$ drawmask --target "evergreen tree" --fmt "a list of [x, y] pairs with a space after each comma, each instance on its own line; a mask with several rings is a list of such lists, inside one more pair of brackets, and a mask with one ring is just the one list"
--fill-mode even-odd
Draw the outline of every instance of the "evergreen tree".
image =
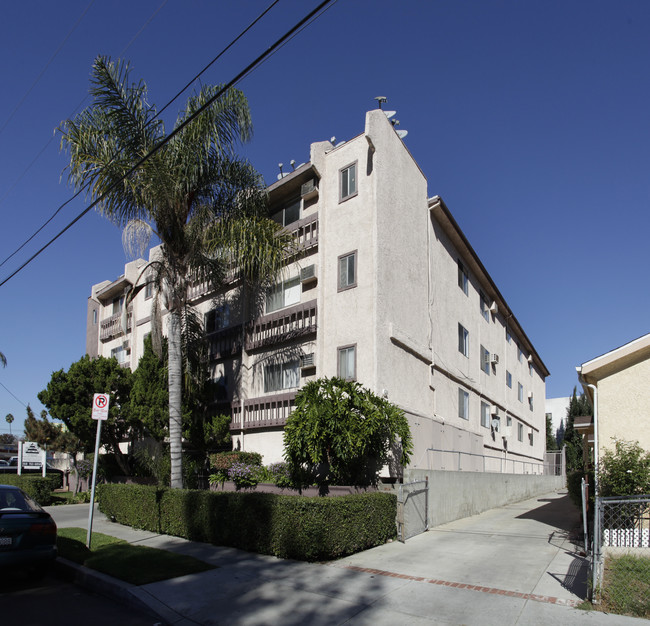
[[567, 471], [582, 471], [586, 469], [583, 454], [583, 437], [575, 430], [574, 423], [576, 417], [581, 416], [590, 416], [592, 412], [588, 399], [583, 393], [578, 397], [575, 386], [573, 392], [567, 411], [566, 429], [564, 435], [564, 443], [566, 447]]
[[552, 429], [552, 421], [550, 415], [546, 415], [546, 451], [554, 451], [558, 449], [556, 439], [553, 434]]

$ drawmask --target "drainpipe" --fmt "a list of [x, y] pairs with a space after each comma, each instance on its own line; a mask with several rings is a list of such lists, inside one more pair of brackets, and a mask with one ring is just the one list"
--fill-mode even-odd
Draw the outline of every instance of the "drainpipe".
[[595, 590], [598, 582], [598, 578], [597, 574], [600, 563], [600, 555], [601, 549], [600, 542], [599, 513], [597, 503], [599, 492], [598, 472], [599, 468], [599, 451], [598, 428], [598, 393], [597, 386], [586, 382], [582, 375], [581, 368], [576, 368], [578, 372], [578, 378], [583, 388], [589, 387], [593, 392], [594, 430], [594, 499], [595, 503], [593, 539], [594, 541], [594, 565], [592, 575], [592, 594]]

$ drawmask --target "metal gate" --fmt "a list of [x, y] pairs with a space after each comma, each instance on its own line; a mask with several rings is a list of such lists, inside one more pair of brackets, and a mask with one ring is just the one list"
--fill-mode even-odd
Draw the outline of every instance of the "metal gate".
[[423, 480], [415, 481], [399, 485], [397, 508], [397, 517], [398, 539], [403, 542], [416, 535], [428, 530], [428, 476]]

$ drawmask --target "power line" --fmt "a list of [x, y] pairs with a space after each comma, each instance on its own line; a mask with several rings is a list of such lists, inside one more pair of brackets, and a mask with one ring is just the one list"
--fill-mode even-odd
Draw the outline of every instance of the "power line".
[[[162, 113], [166, 109], [220, 58], [274, 7], [281, 0], [275, 0], [260, 14], [234, 39], [198, 73], [170, 100], [159, 110], [149, 123], [158, 118]], [[63, 204], [59, 206], [51, 216], [26, 240], [13, 252], [0, 263], [0, 268], [21, 250], [56, 217], [60, 211], [83, 191], [84, 187]], [[163, 2], [133, 38], [129, 44], [124, 48], [120, 54], [121, 57], [158, 13], [169, 0], [164, 0]], [[0, 205], [4, 199], [36, 161], [53, 140], [53, 136], [15, 183], [0, 200]], [[80, 103], [72, 113], [76, 112], [87, 98], [87, 95]]]
[[0, 287], [4, 286], [7, 282], [22, 270], [93, 208], [104, 200], [118, 185], [132, 174], [153, 156], [174, 137], [178, 134], [191, 122], [208, 108], [226, 91], [234, 86], [255, 69], [269, 56], [276, 51], [326, 6], [334, 0], [324, 0], [319, 5], [302, 19], [238, 74], [226, 84], [214, 95], [156, 145], [118, 180], [114, 183], [65, 227], [11, 274], [0, 283]]
[[18, 398], [1, 382], [0, 381], [0, 386], [1, 386], [16, 400], [25, 407], [28, 406]]

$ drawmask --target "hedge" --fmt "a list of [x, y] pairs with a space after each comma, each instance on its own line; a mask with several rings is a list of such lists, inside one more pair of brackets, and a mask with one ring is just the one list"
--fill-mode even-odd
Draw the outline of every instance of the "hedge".
[[16, 486], [20, 488], [42, 506], [50, 505], [52, 501], [52, 492], [56, 489], [61, 487], [62, 479], [60, 474], [56, 473], [46, 474], [46, 477], [30, 475], [4, 474], [0, 476], [0, 484]]
[[295, 496], [250, 492], [216, 492], [201, 490], [183, 490], [137, 485], [104, 484], [98, 486], [98, 498], [101, 511], [117, 522], [150, 531], [279, 557], [310, 561], [334, 559], [382, 544], [395, 536], [396, 498], [394, 494], [377, 492], [326, 498]]

